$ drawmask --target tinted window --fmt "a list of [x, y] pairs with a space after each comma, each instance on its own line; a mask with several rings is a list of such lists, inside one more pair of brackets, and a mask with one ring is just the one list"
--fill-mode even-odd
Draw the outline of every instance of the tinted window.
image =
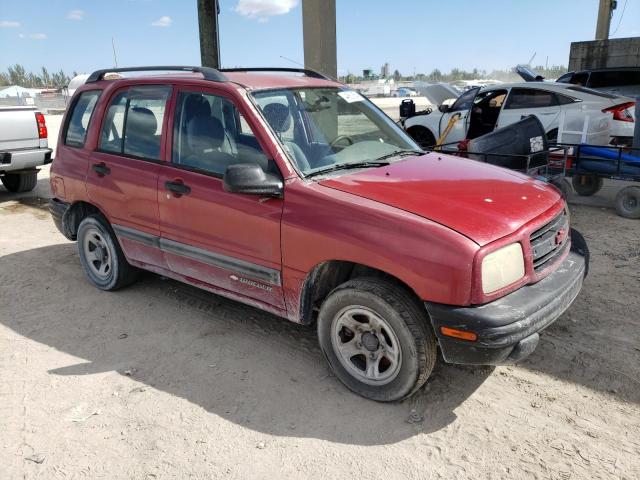
[[181, 92], [178, 97], [174, 127], [174, 135], [172, 161], [177, 164], [204, 172], [223, 175], [229, 165], [237, 163], [256, 163], [266, 170], [274, 165], [269, 163], [247, 121], [231, 101], [221, 96], [196, 92]]
[[114, 98], [106, 114], [101, 134], [100, 149], [108, 152], [121, 153], [137, 157], [156, 160], [160, 158], [161, 130], [167, 101], [170, 95], [171, 87], [136, 87], [120, 93]]
[[479, 88], [472, 88], [466, 92], [461, 95], [454, 103], [449, 111], [457, 111], [468, 110], [472, 107], [474, 99], [478, 93]]
[[543, 108], [558, 105], [558, 101], [555, 95], [551, 92], [535, 89], [513, 88], [509, 97], [505, 109], [518, 109]]
[[570, 104], [578, 101], [580, 100], [575, 99], [575, 98], [560, 94], [556, 94], [556, 96], [560, 105]]
[[71, 146], [80, 147], [84, 146], [87, 130], [94, 108], [101, 93], [98, 89], [81, 93], [73, 108], [65, 136], [65, 144]]
[[617, 71], [613, 71], [600, 71], [592, 72], [587, 86], [591, 88], [595, 88], [612, 87], [634, 85], [640, 85], [640, 70], [635, 71], [633, 70], [621, 70]]
[[563, 83], [571, 83], [571, 80], [574, 74], [575, 73], [572, 72], [565, 74], [560, 77], [556, 80], [556, 82]]

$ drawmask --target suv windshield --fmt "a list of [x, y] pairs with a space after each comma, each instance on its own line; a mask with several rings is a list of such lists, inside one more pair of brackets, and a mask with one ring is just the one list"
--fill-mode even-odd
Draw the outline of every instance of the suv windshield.
[[253, 96], [260, 110], [289, 155], [305, 176], [340, 170], [343, 165], [366, 168], [387, 164], [395, 155], [399, 157], [408, 152], [418, 154], [423, 153], [415, 142], [391, 120], [360, 94], [351, 90], [335, 88], [288, 88], [256, 92]]

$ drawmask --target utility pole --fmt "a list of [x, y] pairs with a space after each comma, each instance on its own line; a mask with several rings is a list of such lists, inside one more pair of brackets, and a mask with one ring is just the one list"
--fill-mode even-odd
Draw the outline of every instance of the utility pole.
[[600, 0], [599, 5], [595, 40], [606, 40], [609, 38], [610, 26], [612, 15], [617, 6], [617, 0]]
[[206, 67], [219, 68], [220, 64], [219, 35], [218, 21], [219, 9], [218, 0], [197, 0], [201, 58], [201, 65]]
[[313, 69], [332, 77], [337, 77], [336, 25], [336, 11], [335, 0], [302, 0], [304, 52], [304, 63], [307, 68]]

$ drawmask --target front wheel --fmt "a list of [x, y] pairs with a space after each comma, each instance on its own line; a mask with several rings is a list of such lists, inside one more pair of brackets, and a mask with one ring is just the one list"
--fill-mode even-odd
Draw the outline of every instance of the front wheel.
[[411, 127], [406, 131], [413, 139], [422, 149], [427, 150], [433, 149], [437, 141], [431, 131], [424, 127], [416, 126], [415, 127]]
[[321, 348], [335, 374], [348, 388], [362, 396], [377, 401], [395, 401], [409, 396], [425, 383], [435, 365], [437, 350], [435, 338], [428, 323], [429, 319], [422, 305], [401, 287], [377, 278], [362, 278], [348, 281], [335, 289], [324, 302], [318, 315], [318, 335]]

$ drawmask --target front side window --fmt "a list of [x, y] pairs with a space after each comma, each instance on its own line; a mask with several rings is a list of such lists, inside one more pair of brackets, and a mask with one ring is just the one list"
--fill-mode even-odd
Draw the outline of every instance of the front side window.
[[451, 107], [449, 111], [453, 112], [456, 111], [462, 111], [471, 109], [475, 98], [481, 88], [475, 87], [470, 89], [461, 95], [454, 103]]
[[422, 153], [414, 141], [391, 120], [356, 91], [323, 86], [322, 88], [291, 88], [254, 92], [253, 98], [265, 119], [297, 168], [305, 175], [315, 174], [338, 166], [366, 162], [374, 162], [384, 157], [410, 152], [414, 154]]
[[223, 175], [230, 164], [241, 163], [256, 163], [266, 171], [273, 171], [274, 166], [265, 155], [247, 121], [233, 103], [225, 97], [207, 93], [183, 91], [179, 93], [174, 123], [172, 163], [188, 168], [216, 175]]
[[100, 90], [86, 91], [81, 93], [73, 108], [67, 128], [65, 136], [65, 144], [70, 146], [79, 147], [83, 147], [86, 139], [87, 129], [94, 109], [101, 92]]
[[163, 120], [167, 102], [171, 93], [171, 86], [151, 86], [149, 87], [135, 87], [119, 93], [113, 99], [106, 113], [102, 128], [99, 148], [103, 151], [123, 154], [146, 159], [159, 160]]
[[521, 109], [542, 108], [554, 106], [558, 106], [558, 101], [556, 95], [552, 92], [535, 89], [513, 88], [504, 109]]

